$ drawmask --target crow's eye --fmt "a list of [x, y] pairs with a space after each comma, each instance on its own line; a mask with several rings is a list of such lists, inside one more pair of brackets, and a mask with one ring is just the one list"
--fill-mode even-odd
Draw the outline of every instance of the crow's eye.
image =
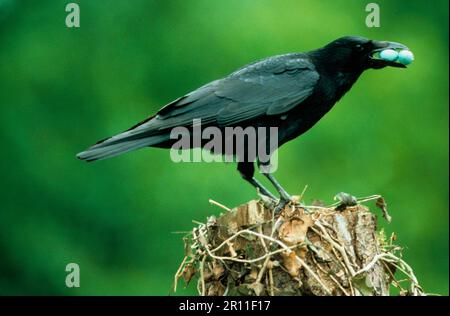
[[358, 44], [355, 46], [356, 50], [361, 51], [365, 50], [364, 49], [364, 47], [362, 45]]

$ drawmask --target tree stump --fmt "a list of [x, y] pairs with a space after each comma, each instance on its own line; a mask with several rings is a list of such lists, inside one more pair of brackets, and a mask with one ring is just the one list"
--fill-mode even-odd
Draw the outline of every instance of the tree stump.
[[[390, 285], [398, 287], [401, 295], [422, 295], [423, 293], [411, 269], [400, 257], [401, 248], [393, 244], [394, 236], [387, 239], [382, 232], [377, 232], [377, 216], [369, 211], [367, 207], [357, 203], [350, 206], [342, 203], [328, 207], [320, 206], [304, 206], [297, 203], [288, 204], [278, 215], [273, 213], [274, 206], [272, 201], [254, 200], [230, 210], [227, 210], [218, 217], [210, 216], [206, 223], [194, 228], [191, 234], [185, 238], [186, 255], [175, 278], [175, 287], [179, 277], [183, 277], [188, 284], [194, 276], [198, 277], [197, 287], [200, 295], [295, 295], [378, 296], [390, 295]], [[404, 288], [395, 278], [395, 273], [398, 268], [407, 274], [409, 281], [409, 288]], [[386, 212], [384, 201], [379, 196], [377, 204]]]

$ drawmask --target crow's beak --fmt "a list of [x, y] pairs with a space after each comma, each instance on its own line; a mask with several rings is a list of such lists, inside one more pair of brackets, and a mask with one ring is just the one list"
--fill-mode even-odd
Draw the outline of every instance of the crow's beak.
[[405, 50], [409, 50], [408, 47], [400, 43], [384, 41], [371, 41], [374, 48], [369, 55], [369, 59], [371, 60], [373, 68], [381, 68], [387, 66], [402, 68], [406, 68], [407, 67], [403, 64], [395, 61], [391, 61], [380, 59], [379, 54], [382, 50], [391, 49], [397, 51]]

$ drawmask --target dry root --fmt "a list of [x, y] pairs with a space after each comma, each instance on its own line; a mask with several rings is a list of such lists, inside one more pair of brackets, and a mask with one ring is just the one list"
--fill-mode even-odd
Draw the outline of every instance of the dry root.
[[[194, 276], [198, 277], [198, 291], [200, 295], [333, 295], [347, 296], [368, 295], [389, 295], [391, 286], [398, 288], [401, 295], [424, 295], [411, 267], [401, 258], [401, 247], [394, 245], [395, 235], [385, 238], [383, 231], [376, 233], [376, 216], [359, 203], [377, 199], [376, 205], [382, 209], [384, 218], [390, 220], [384, 201], [380, 196], [372, 196], [358, 200], [355, 206], [346, 206], [342, 201], [326, 207], [318, 205], [304, 206], [294, 202], [286, 206], [284, 210], [278, 214], [272, 214], [274, 206], [271, 201], [253, 201], [230, 210], [217, 202], [211, 202], [226, 211], [218, 217], [210, 216], [205, 223], [200, 223], [184, 238], [186, 254], [175, 276], [174, 291], [180, 277], [188, 284]], [[395, 278], [398, 274], [404, 274], [402, 281]]]

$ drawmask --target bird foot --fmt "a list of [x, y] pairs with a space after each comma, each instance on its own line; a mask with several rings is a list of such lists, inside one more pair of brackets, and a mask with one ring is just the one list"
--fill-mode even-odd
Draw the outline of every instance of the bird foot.
[[283, 200], [287, 201], [288, 202], [295, 202], [295, 201], [292, 196], [287, 193], [287, 192], [283, 190], [281, 191], [280, 192], [280, 199]]
[[276, 205], [274, 209], [274, 213], [276, 214], [283, 210], [286, 205], [291, 201], [289, 200], [280, 199], [280, 200], [277, 205]]

